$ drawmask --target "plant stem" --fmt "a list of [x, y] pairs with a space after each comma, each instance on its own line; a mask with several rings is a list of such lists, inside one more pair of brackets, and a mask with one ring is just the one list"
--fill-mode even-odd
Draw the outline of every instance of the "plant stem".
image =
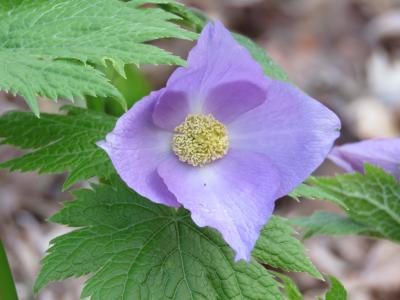
[[18, 298], [15, 286], [10, 268], [8, 262], [4, 247], [0, 239], [0, 300], [18, 300]]

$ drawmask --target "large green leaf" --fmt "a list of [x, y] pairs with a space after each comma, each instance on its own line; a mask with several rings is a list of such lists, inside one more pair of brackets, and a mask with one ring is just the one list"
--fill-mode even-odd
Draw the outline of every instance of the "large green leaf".
[[[345, 210], [350, 220], [369, 228], [373, 229], [371, 233], [363, 232], [373, 236], [380, 236], [400, 243], [400, 185], [396, 178], [382, 169], [367, 164], [365, 167], [365, 175], [359, 173], [339, 175], [334, 177], [326, 177], [310, 178], [306, 184], [299, 187], [292, 195], [299, 197], [311, 198], [330, 201], [338, 205]], [[331, 219], [332, 222], [336, 222], [336, 219]]]
[[50, 219], [55, 222], [81, 228], [54, 239], [47, 255], [42, 262], [42, 269], [35, 285], [36, 292], [49, 282], [87, 274], [91, 276], [86, 283], [81, 296], [97, 300], [134, 299], [202, 299], [206, 300], [219, 299], [281, 299], [277, 283], [266, 269], [255, 261], [248, 263], [242, 261], [235, 263], [233, 252], [216, 231], [207, 228], [201, 229], [194, 225], [186, 210], [178, 210], [155, 204], [142, 198], [129, 189], [119, 179], [114, 178], [111, 186], [106, 185], [94, 186], [94, 190], [81, 190], [75, 192], [76, 200], [66, 204], [65, 208]]
[[174, 1], [131, 1], [127, 3], [115, 0], [62, 0], [48, 1], [44, 0], [28, 1], [0, 1], [0, 89], [23, 96], [34, 112], [39, 114], [36, 96], [44, 96], [52, 99], [81, 97], [85, 95], [118, 97], [123, 102], [122, 97], [100, 72], [93, 69], [89, 64], [105, 65], [108, 60], [122, 75], [124, 64], [185, 64], [182, 60], [159, 48], [145, 43], [152, 40], [171, 37], [189, 39], [196, 38], [195, 34], [184, 30], [169, 21], [176, 20], [177, 16], [157, 8], [140, 8], [139, 5], [147, 2], [158, 3], [166, 3]]
[[55, 173], [67, 172], [71, 173], [63, 186], [68, 187], [75, 182], [100, 175], [105, 178], [109, 177], [114, 171], [113, 167], [105, 152], [96, 145], [97, 141], [104, 139], [105, 135], [113, 129], [116, 119], [106, 115], [74, 107], [68, 107], [69, 114], [65, 115], [43, 114], [38, 118], [27, 112], [10, 112], [0, 117], [0, 138], [2, 144], [10, 144], [23, 149], [32, 149], [29, 153], [15, 159], [0, 164], [0, 168], [9, 168], [13, 170]]
[[293, 237], [294, 232], [292, 227], [288, 223], [286, 219], [276, 216], [272, 216], [267, 225], [263, 228], [252, 255], [261, 261], [266, 263], [271, 266], [287, 271], [302, 272], [306, 272], [319, 279], [322, 279], [322, 276], [314, 266], [305, 254], [305, 250], [303, 245], [300, 241]]

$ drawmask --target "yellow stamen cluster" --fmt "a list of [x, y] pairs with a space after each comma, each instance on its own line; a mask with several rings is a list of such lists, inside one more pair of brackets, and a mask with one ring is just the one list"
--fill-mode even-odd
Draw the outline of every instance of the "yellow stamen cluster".
[[194, 166], [202, 166], [223, 157], [227, 152], [229, 147], [228, 132], [225, 126], [214, 118], [212, 115], [188, 115], [183, 123], [175, 128], [175, 134], [172, 140], [172, 148], [174, 152], [180, 160]]

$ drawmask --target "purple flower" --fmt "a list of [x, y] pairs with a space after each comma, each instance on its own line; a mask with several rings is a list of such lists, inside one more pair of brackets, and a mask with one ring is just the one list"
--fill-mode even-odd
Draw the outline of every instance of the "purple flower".
[[152, 201], [174, 207], [183, 206], [190, 211], [194, 222], [199, 226], [209, 226], [217, 229], [236, 252], [236, 259], [250, 259], [250, 253], [259, 235], [261, 229], [273, 212], [275, 199], [288, 193], [304, 180], [325, 158], [339, 134], [340, 123], [335, 114], [321, 104], [291, 85], [266, 77], [261, 67], [252, 58], [248, 51], [237, 43], [220, 22], [206, 26], [188, 58], [188, 68], [177, 68], [168, 81], [166, 87], [145, 97], [119, 119], [114, 130], [99, 145], [107, 151], [117, 171], [128, 186]]
[[400, 181], [400, 138], [388, 138], [386, 139], [375, 139], [367, 140], [355, 143], [346, 144], [341, 146], [334, 147], [328, 157], [330, 160], [348, 172], [364, 172], [364, 164], [367, 163], [381, 167], [386, 171], [394, 175]]

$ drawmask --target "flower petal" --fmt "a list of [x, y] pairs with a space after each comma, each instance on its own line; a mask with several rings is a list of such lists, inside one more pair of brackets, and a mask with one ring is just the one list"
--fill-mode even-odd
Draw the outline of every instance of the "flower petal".
[[[182, 91], [186, 93], [190, 101], [191, 113], [203, 113], [203, 106], [207, 107], [210, 113], [213, 106], [219, 114], [223, 111], [220, 108], [226, 105], [234, 105], [234, 114], [243, 113], [265, 101], [265, 97], [258, 96], [260, 92], [265, 94], [266, 82], [262, 67], [253, 59], [248, 51], [235, 40], [231, 34], [219, 21], [214, 24], [209, 23], [203, 30], [198, 40], [197, 44], [191, 51], [188, 58], [188, 68], [178, 68], [171, 76], [167, 84], [168, 89], [176, 91]], [[220, 85], [225, 85], [226, 93], [232, 96], [235, 93], [240, 93], [242, 102], [235, 98], [230, 102], [228, 97], [213, 97], [223, 95], [225, 89]], [[252, 87], [247, 97], [244, 90], [249, 87]], [[249, 99], [254, 95], [256, 95], [256, 99]], [[231, 119], [233, 112], [229, 113]], [[221, 103], [208, 103], [215, 102], [221, 101]], [[213, 89], [218, 87], [218, 91]]]
[[175, 207], [180, 207], [175, 197], [167, 188], [157, 172], [157, 167], [171, 152], [170, 146], [172, 134], [155, 126], [152, 121], [152, 114], [154, 106], [160, 95], [164, 94], [162, 90], [152, 93], [137, 103], [126, 113], [119, 119], [113, 131], [106, 136], [106, 140], [98, 143], [108, 154], [115, 168], [120, 176], [126, 183], [130, 187], [140, 194], [150, 199], [155, 202]]
[[153, 116], [153, 122], [159, 127], [173, 132], [177, 126], [181, 124], [189, 113], [189, 103], [186, 94], [182, 92], [170, 91], [166, 90], [159, 98], [154, 108], [152, 118]]
[[392, 174], [397, 178], [400, 179], [400, 138], [388, 138], [386, 139], [375, 139], [358, 142], [335, 147], [331, 152], [328, 157], [333, 162], [348, 172], [355, 172], [353, 171], [364, 172], [364, 163], [369, 163], [381, 167], [386, 171]]
[[205, 100], [203, 108], [204, 114], [212, 114], [216, 119], [225, 124], [228, 124], [242, 114], [260, 105], [266, 100], [266, 90], [259, 87], [259, 86], [247, 81], [239, 81], [237, 82], [231, 82], [219, 85], [210, 91]]
[[242, 149], [265, 154], [279, 171], [282, 181], [278, 196], [286, 195], [309, 176], [324, 160], [331, 148], [335, 139], [339, 136], [340, 122], [336, 115], [320, 103], [289, 84], [271, 79], [268, 88], [267, 101], [260, 106], [242, 115], [228, 126], [231, 149]]
[[335, 164], [347, 172], [353, 172], [357, 170], [357, 171], [362, 172], [363, 168], [363, 164], [362, 162], [364, 159], [357, 158], [348, 153], [340, 151], [341, 150], [337, 148], [339, 147], [334, 147], [329, 154], [327, 158], [333, 162]]
[[274, 168], [265, 155], [256, 153], [249, 153], [245, 151], [231, 150], [227, 156], [208, 165], [201, 167], [193, 167], [181, 162], [175, 158], [171, 157], [162, 162], [157, 170], [172, 193], [176, 196], [178, 201], [191, 211], [192, 218], [198, 226], [210, 226], [221, 232], [225, 240], [236, 252], [236, 260], [242, 259], [249, 260], [251, 252], [262, 228], [273, 211], [276, 191], [279, 187], [279, 178]]

